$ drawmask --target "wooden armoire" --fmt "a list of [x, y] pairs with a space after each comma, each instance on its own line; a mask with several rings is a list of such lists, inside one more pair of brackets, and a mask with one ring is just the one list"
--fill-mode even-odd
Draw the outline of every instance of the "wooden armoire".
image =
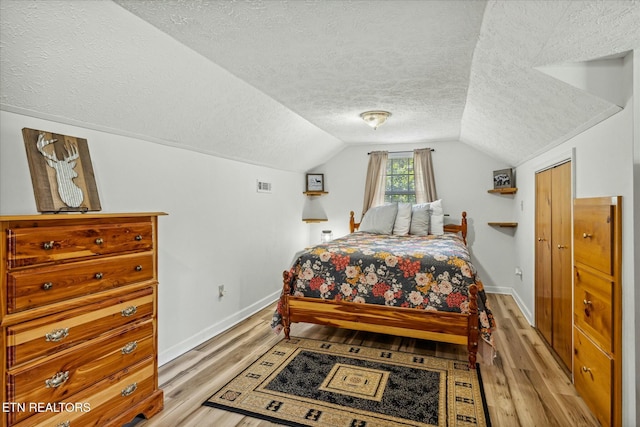
[[575, 266], [574, 287], [574, 380], [576, 388], [603, 427], [622, 426], [622, 288], [621, 284], [622, 262], [622, 196], [612, 197], [580, 198], [574, 201], [574, 256]]
[[537, 329], [570, 372], [572, 368], [572, 276], [572, 205], [571, 162], [569, 161], [536, 173], [535, 241], [535, 317]]

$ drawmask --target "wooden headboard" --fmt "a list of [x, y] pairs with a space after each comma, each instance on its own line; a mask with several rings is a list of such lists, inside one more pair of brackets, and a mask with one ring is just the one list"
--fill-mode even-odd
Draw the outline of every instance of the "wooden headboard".
[[[466, 244], [467, 228], [468, 227], [467, 220], [467, 212], [463, 210], [460, 224], [444, 224], [444, 232], [460, 233], [462, 237], [465, 244]], [[360, 223], [355, 223], [354, 211], [350, 211], [350, 222], [349, 220], [350, 228], [350, 232], [352, 233], [358, 230]]]

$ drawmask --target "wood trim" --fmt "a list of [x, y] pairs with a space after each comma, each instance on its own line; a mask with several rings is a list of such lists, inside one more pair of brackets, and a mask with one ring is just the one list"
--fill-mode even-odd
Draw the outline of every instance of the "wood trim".
[[51, 214], [29, 215], [18, 215], [0, 216], [0, 221], [6, 222], [11, 221], [38, 221], [61, 220], [96, 219], [117, 218], [138, 217], [159, 216], [168, 215], [167, 213], [161, 212], [138, 212], [134, 213], [69, 213]]

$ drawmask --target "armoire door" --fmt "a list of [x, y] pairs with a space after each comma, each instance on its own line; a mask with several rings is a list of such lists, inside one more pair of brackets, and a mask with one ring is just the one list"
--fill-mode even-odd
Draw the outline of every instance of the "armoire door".
[[572, 236], [571, 213], [572, 200], [571, 185], [571, 163], [567, 162], [536, 174], [536, 208], [535, 230], [536, 234], [535, 267], [535, 306], [536, 326], [541, 334], [555, 351], [567, 368], [571, 371], [572, 357], [572, 279], [573, 273], [571, 255]]
[[553, 343], [552, 336], [552, 291], [551, 287], [552, 281], [551, 258], [551, 169], [536, 174], [536, 197], [535, 234], [536, 238], [535, 255], [535, 313], [536, 327], [549, 344]]
[[573, 311], [572, 296], [573, 290], [572, 281], [573, 277], [572, 248], [572, 228], [571, 169], [571, 163], [566, 163], [552, 169], [552, 244], [551, 249], [552, 257], [551, 261], [552, 273], [552, 292], [553, 318], [552, 322], [553, 340], [553, 347], [567, 367], [571, 370], [573, 356], [572, 347], [573, 330], [572, 325]]

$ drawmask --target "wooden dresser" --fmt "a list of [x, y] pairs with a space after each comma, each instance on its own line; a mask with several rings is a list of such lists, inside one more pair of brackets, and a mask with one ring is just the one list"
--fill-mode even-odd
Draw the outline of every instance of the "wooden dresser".
[[4, 241], [0, 246], [2, 284], [0, 288], [2, 339], [2, 427], [71, 426], [122, 426], [140, 413], [149, 418], [163, 408], [163, 392], [157, 386], [157, 218], [162, 213], [132, 213], [128, 214], [71, 214], [16, 216], [0, 216]]
[[621, 258], [622, 248], [621, 239], [622, 233], [621, 210], [622, 197], [611, 197], [576, 199], [574, 203], [574, 377], [575, 387], [603, 426], [621, 426], [622, 378], [622, 332]]

